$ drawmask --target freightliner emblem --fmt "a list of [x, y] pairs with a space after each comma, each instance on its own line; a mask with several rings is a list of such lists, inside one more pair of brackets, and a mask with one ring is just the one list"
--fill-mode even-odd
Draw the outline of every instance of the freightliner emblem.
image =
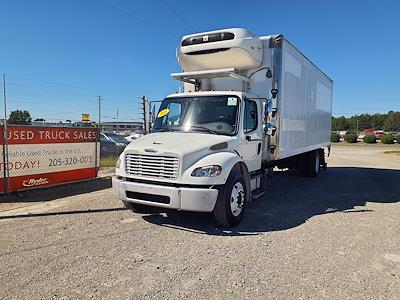
[[145, 152], [155, 153], [158, 151], [155, 149], [144, 149]]

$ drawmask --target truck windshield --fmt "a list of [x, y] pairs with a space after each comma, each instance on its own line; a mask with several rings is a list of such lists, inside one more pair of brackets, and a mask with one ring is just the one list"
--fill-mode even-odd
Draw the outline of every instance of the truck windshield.
[[198, 131], [211, 134], [217, 134], [232, 135], [236, 134], [239, 99], [237, 96], [225, 95], [219, 96], [180, 97], [172, 98], [167, 98], [163, 100], [158, 113], [156, 117], [153, 129], [154, 132], [167, 131], [180, 131], [189, 132]]

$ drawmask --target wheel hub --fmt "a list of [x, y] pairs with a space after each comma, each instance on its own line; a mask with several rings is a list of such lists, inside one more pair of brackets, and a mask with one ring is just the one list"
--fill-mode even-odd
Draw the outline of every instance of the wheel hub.
[[241, 182], [236, 182], [233, 186], [231, 193], [230, 202], [231, 210], [232, 214], [236, 217], [239, 216], [243, 208], [244, 202], [244, 188]]

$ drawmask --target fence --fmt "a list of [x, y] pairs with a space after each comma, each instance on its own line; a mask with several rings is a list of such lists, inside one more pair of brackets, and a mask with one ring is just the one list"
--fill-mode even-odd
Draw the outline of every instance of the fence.
[[96, 178], [99, 166], [100, 154], [99, 131], [97, 128], [72, 128], [24, 126], [9, 125], [7, 129], [7, 139], [4, 139], [4, 129], [0, 127], [0, 139], [1, 143], [0, 156], [0, 193], [8, 193], [12, 191], [28, 189], [43, 186], [47, 186], [92, 178]]

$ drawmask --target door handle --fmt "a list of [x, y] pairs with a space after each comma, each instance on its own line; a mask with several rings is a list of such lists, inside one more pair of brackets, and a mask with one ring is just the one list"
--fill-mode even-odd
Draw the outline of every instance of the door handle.
[[261, 139], [252, 139], [252, 137], [250, 136], [246, 136], [246, 140], [249, 141], [261, 141]]

